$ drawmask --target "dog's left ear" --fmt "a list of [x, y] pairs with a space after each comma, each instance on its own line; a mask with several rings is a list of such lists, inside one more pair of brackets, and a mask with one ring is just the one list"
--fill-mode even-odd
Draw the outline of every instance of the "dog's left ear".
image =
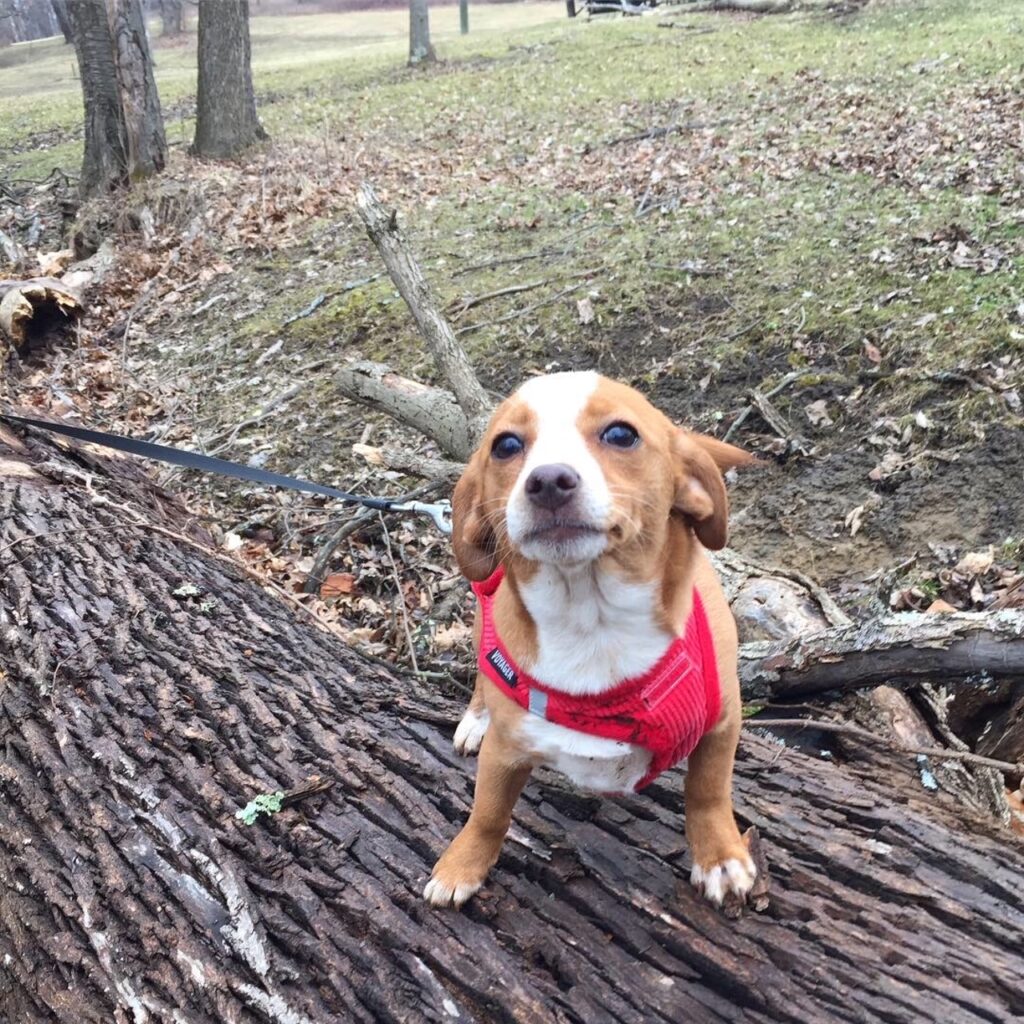
[[455, 488], [452, 500], [452, 542], [457, 564], [464, 575], [471, 581], [483, 581], [492, 575], [498, 567], [497, 546], [495, 536], [483, 513], [483, 484], [482, 475], [483, 465], [479, 451], [473, 455]]
[[[747, 453], [718, 441], [678, 429], [674, 437], [674, 452], [677, 474], [673, 511], [685, 518], [704, 547], [710, 550], [719, 550], [725, 546], [727, 539], [728, 500], [722, 472], [727, 468], [753, 461]], [[742, 457], [738, 461], [732, 453]]]

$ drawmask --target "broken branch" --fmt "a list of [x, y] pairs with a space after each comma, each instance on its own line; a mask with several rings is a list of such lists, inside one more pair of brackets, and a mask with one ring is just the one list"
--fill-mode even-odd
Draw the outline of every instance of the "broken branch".
[[475, 374], [469, 359], [440, 310], [440, 304], [398, 228], [396, 215], [387, 212], [368, 183], [363, 182], [357, 196], [357, 207], [371, 239], [377, 247], [392, 279], [410, 310], [444, 380], [450, 387], [469, 424], [474, 438], [482, 432], [493, 404]]
[[404, 424], [418, 430], [436, 442], [445, 453], [460, 461], [468, 459], [472, 452], [478, 435], [475, 419], [471, 421], [452, 393], [439, 388], [422, 384], [397, 374], [386, 365], [367, 361], [360, 361], [343, 368], [336, 374], [335, 382], [344, 396], [387, 414]]

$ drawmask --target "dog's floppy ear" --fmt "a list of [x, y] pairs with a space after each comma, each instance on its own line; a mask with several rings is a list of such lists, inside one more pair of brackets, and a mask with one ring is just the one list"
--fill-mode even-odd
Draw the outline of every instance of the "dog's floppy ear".
[[452, 501], [453, 526], [452, 533], [452, 542], [457, 564], [464, 575], [472, 581], [486, 580], [498, 567], [496, 538], [483, 513], [483, 481], [482, 477], [484, 462], [477, 451], [470, 460], [455, 488]]
[[735, 468], [754, 465], [760, 461], [753, 455], [739, 448], [709, 436], [695, 433], [687, 433], [687, 437], [696, 444], [708, 454], [723, 474], [730, 469]]
[[[744, 452], [709, 438], [703, 438], [678, 429], [674, 441], [674, 449], [677, 475], [673, 511], [684, 517], [704, 547], [711, 550], [719, 550], [725, 546], [727, 538], [728, 500], [722, 472], [722, 463], [715, 456], [731, 460], [730, 451], [744, 456], [743, 461], [750, 461]], [[713, 441], [714, 451], [708, 451], [705, 441]], [[730, 460], [727, 466], [741, 464]]]

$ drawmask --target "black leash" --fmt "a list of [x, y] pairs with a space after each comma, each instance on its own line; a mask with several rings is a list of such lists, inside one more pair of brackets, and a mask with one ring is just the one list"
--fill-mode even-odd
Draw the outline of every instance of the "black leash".
[[407, 512], [429, 515], [442, 533], [451, 534], [450, 503], [446, 500], [433, 503], [394, 500], [357, 495], [289, 476], [182, 449], [74, 426], [12, 415], [0, 411], [2, 420], [172, 465], [235, 478], [260, 484], [316, 494], [346, 503], [386, 512]]

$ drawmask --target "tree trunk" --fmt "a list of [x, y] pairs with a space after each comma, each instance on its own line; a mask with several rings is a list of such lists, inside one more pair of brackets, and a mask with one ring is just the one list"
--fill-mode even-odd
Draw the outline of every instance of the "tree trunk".
[[109, 16], [104, 0], [75, 0], [67, 9], [77, 55], [85, 109], [85, 148], [80, 186], [84, 196], [106, 191], [162, 170], [166, 159], [166, 142], [140, 0], [110, 0]]
[[68, 15], [68, 0], [51, 0], [51, 3], [55, 19], [66, 43], [74, 43], [71, 26], [71, 22]]
[[162, 116], [141, 0], [107, 0], [115, 47], [115, 58], [121, 90], [122, 104], [125, 114], [129, 147], [129, 173], [132, 180], [150, 176], [163, 170], [166, 162], [167, 150]]
[[[735, 788], [738, 817], [759, 828], [772, 865], [773, 905], [768, 913], [729, 921], [690, 892], [683, 832], [680, 772], [669, 772], [642, 797], [600, 800], [541, 772], [524, 793], [500, 860], [481, 896], [463, 913], [430, 911], [418, 897], [431, 865], [468, 813], [474, 767], [451, 753], [451, 725], [460, 709], [416, 679], [399, 679], [366, 662], [216, 553], [181, 506], [147, 482], [136, 464], [12, 433], [0, 423], [0, 960], [0, 1019], [16, 1022], [399, 1022], [816, 1022], [1016, 1021], [1024, 1012], [1024, 913], [1020, 894], [1024, 849], [1012, 836], [961, 815], [922, 787], [911, 765], [861, 749], [842, 765], [807, 756], [749, 734], [741, 744]], [[313, 775], [331, 788], [246, 827], [234, 814], [256, 795], [301, 786]]]
[[409, 64], [412, 65], [435, 60], [436, 56], [430, 40], [428, 0], [410, 0], [410, 31]]
[[196, 132], [192, 150], [195, 155], [211, 158], [233, 157], [267, 136], [258, 118], [251, 73], [248, 0], [199, 0], [198, 49], [198, 87]]
[[162, 35], [171, 37], [182, 33], [184, 29], [183, 15], [184, 11], [184, 0], [160, 0], [160, 10], [162, 26]]

